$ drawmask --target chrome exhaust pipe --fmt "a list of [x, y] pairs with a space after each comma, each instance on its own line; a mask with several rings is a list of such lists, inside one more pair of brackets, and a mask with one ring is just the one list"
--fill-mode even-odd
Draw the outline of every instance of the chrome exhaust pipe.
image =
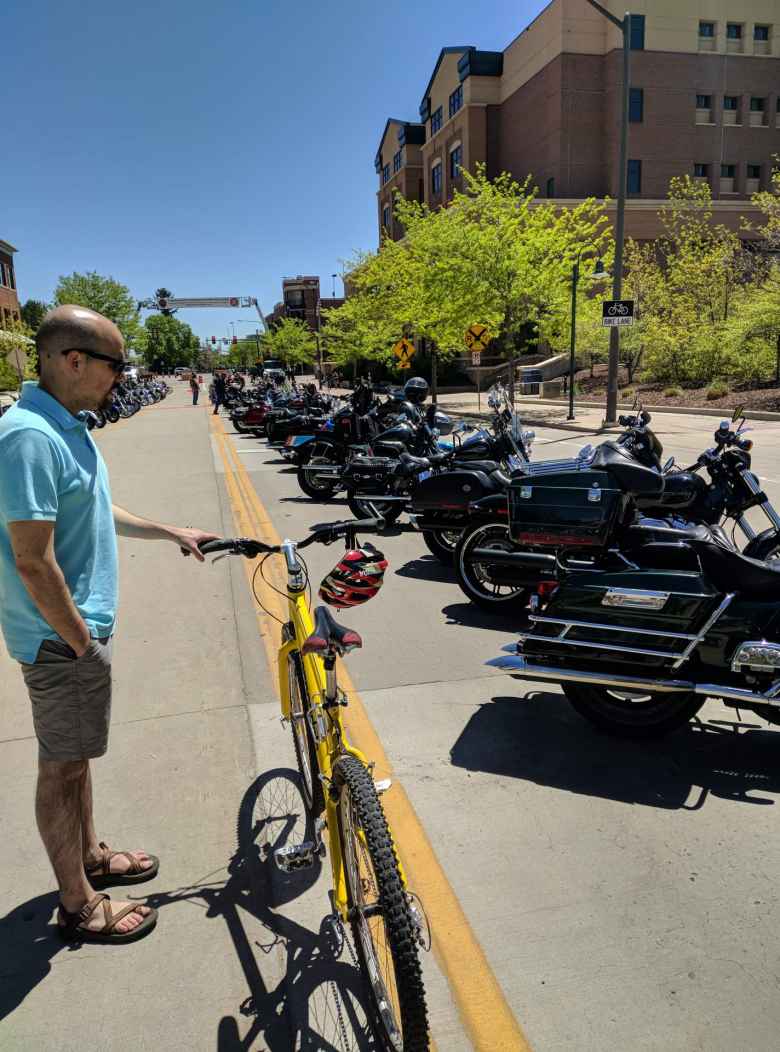
[[[691, 692], [701, 696], [720, 699], [730, 703], [741, 703], [746, 706], [764, 705], [780, 709], [780, 680], [773, 683], [766, 693], [757, 693], [747, 689], [707, 683], [698, 684], [691, 681], [653, 679], [644, 677], [618, 676], [603, 672], [558, 668], [529, 664], [526, 658], [516, 653], [516, 646], [514, 653], [506, 653], [485, 663], [489, 666], [532, 680], [581, 683], [618, 689], [665, 693]], [[511, 650], [509, 644], [504, 650]]]

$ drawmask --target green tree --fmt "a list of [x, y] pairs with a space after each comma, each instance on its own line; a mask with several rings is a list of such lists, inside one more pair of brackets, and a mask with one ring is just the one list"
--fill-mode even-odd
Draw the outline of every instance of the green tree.
[[178, 366], [197, 366], [200, 353], [200, 341], [188, 325], [169, 315], [155, 314], [148, 316], [144, 324], [145, 334], [141, 342], [144, 361], [149, 368], [157, 372], [171, 372]]
[[104, 315], [116, 324], [121, 331], [128, 348], [133, 348], [134, 342], [140, 328], [139, 315], [135, 301], [128, 287], [110, 277], [105, 277], [93, 272], [82, 274], [74, 272], [71, 276], [60, 276], [54, 295], [55, 304], [76, 304], [87, 307]]
[[288, 364], [293, 365], [312, 362], [316, 355], [317, 344], [315, 336], [305, 323], [299, 319], [283, 318], [279, 325], [261, 335], [261, 349], [264, 357], [277, 358]]
[[21, 317], [25, 324], [29, 327], [32, 332], [36, 332], [40, 325], [44, 317], [50, 308], [47, 304], [41, 301], [33, 299], [29, 299], [21, 306]]

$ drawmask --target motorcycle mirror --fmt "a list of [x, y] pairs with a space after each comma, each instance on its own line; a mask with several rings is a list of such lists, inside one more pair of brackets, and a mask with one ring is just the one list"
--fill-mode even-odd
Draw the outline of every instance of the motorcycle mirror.
[[744, 414], [744, 405], [740, 405], [734, 408], [731, 420], [734, 422], [738, 421]]
[[662, 469], [663, 473], [667, 473], [669, 471], [674, 467], [675, 463], [675, 457], [673, 456], [667, 460]]

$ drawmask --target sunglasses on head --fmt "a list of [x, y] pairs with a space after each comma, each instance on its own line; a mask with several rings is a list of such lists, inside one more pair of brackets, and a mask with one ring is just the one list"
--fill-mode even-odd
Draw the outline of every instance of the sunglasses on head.
[[74, 351], [85, 355], [90, 358], [106, 362], [113, 370], [118, 375], [124, 371], [128, 364], [126, 360], [122, 358], [121, 359], [82, 348], [69, 348], [60, 352], [65, 355]]

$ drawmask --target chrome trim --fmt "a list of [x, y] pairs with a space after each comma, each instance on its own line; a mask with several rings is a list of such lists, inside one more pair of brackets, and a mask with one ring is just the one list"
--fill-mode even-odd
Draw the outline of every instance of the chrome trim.
[[530, 665], [523, 656], [511, 657], [507, 655], [492, 659], [485, 664], [533, 680], [586, 683], [590, 685], [632, 690], [645, 690], [656, 693], [692, 692], [699, 695], [742, 703], [746, 705], [766, 705], [780, 709], [780, 680], [776, 681], [765, 693], [756, 693], [746, 689], [706, 683], [698, 684], [689, 681], [671, 680], [656, 680], [642, 677], [616, 676], [604, 673]]
[[699, 632], [696, 638], [689, 643], [682, 655], [672, 664], [672, 669], [677, 670], [687, 659], [696, 647], [703, 639], [733, 601], [735, 593], [728, 593], [718, 607]]
[[[750, 640], [742, 642], [736, 649], [731, 664], [732, 671], [740, 673], [745, 667], [754, 671], [765, 672], [780, 669], [780, 644], [771, 641], [761, 640]], [[749, 656], [743, 657], [745, 649], [751, 647], [762, 648], [777, 658], [777, 663], [752, 662]]]
[[[652, 636], [664, 636], [668, 638], [688, 641], [697, 639], [697, 635], [689, 634], [675, 633], [660, 629], [655, 630], [635, 628], [624, 625], [619, 625], [551, 618], [544, 615], [535, 616], [531, 615], [529, 619], [535, 622], [566, 625], [570, 627], [602, 629], [611, 631], [626, 632]], [[533, 637], [537, 638], [551, 638], [549, 637]]]
[[530, 636], [533, 641], [544, 641], [559, 645], [587, 648], [606, 651], [613, 653], [633, 654], [639, 656], [647, 656], [660, 657], [668, 659], [679, 659], [681, 655], [677, 652], [662, 651], [644, 648], [622, 646], [615, 644], [598, 643], [586, 640], [573, 640], [565, 638], [563, 634], [556, 637], [550, 637]]
[[657, 611], [662, 610], [670, 598], [669, 592], [627, 588], [608, 588], [601, 601], [601, 606]]
[[602, 491], [598, 483], [594, 483], [588, 490], [587, 501], [591, 503], [598, 503], [601, 501]]
[[736, 519], [736, 523], [742, 531], [748, 541], [754, 540], [757, 535], [756, 532], [748, 522], [745, 516], [743, 515]]

